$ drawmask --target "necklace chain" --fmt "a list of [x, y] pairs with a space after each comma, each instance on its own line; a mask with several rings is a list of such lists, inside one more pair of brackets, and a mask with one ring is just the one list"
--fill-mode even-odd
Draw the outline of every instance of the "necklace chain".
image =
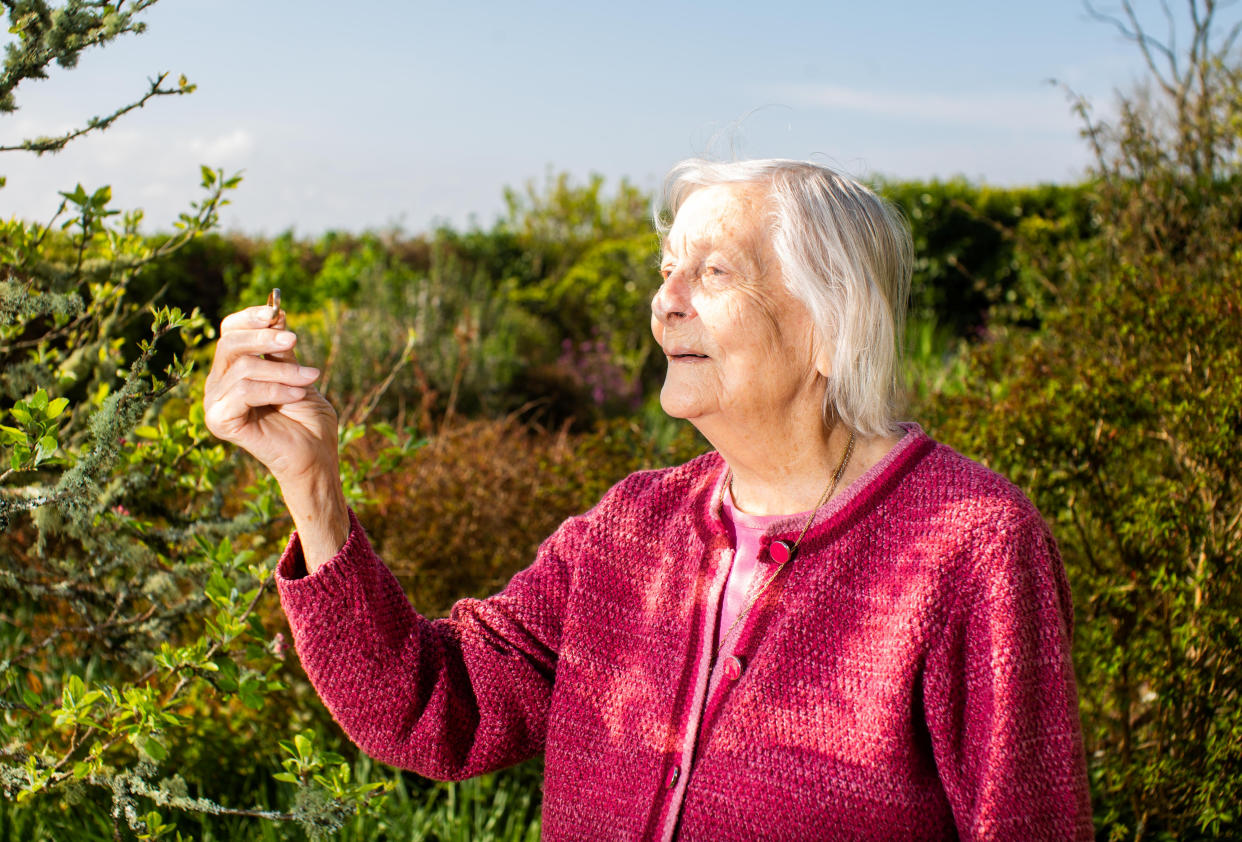
[[[790, 548], [787, 558], [778, 564], [763, 584], [746, 603], [726, 632], [721, 636], [713, 654], [713, 663], [729, 637], [740, 622], [746, 617], [750, 610], [779, 574], [785, 565], [794, 558], [801, 543], [813, 522], [818, 511], [835, 492], [851, 457], [855, 442], [855, 435], [852, 430], [841, 459], [824, 491], [810, 514], [796, 540]], [[733, 497], [732, 476], [731, 470], [722, 488], [727, 487], [729, 494]]]

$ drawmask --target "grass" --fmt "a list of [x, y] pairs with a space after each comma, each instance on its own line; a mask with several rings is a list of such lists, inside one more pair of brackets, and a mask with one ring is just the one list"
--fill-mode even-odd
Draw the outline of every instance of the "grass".
[[[390, 776], [397, 785], [384, 804], [365, 815], [355, 816], [334, 833], [313, 835], [297, 823], [260, 821], [252, 818], [161, 811], [165, 822], [175, 822], [182, 839], [206, 842], [309, 842], [318, 838], [349, 842], [537, 842], [540, 835], [542, 762], [538, 759], [501, 771], [462, 782], [440, 783], [381, 767], [363, 755], [353, 765], [358, 781]], [[0, 798], [0, 842], [109, 842], [141, 838], [121, 820], [118, 835], [114, 835], [110, 795], [100, 788], [84, 787], [73, 796], [44, 799], [20, 807], [10, 800]], [[261, 809], [290, 810], [291, 804], [267, 804], [262, 797], [249, 805]]]

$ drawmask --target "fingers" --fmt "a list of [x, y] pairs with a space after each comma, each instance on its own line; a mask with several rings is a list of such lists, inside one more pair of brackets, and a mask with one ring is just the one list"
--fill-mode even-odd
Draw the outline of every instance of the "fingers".
[[258, 356], [266, 354], [283, 354], [289, 358], [282, 361], [291, 362], [295, 360], [292, 349], [296, 343], [297, 336], [288, 330], [272, 328], [246, 330], [236, 330], [223, 334], [217, 344], [216, 357], [225, 357], [228, 365], [234, 364], [238, 358], [249, 355]]
[[229, 391], [248, 381], [277, 383], [298, 387], [308, 386], [321, 375], [317, 368], [304, 366], [293, 363], [266, 359], [251, 355], [240, 355], [217, 383], [217, 389], [223, 392]]
[[242, 380], [222, 394], [206, 408], [205, 425], [216, 437], [236, 441], [242, 437], [250, 423], [250, 409], [260, 407], [277, 406], [302, 400], [306, 395], [306, 388], [285, 383], [268, 381]]
[[[221, 321], [221, 335], [227, 332], [235, 330], [265, 328], [273, 326], [273, 315], [270, 307], [263, 305], [245, 308], [230, 314]], [[279, 320], [283, 320], [283, 310], [278, 312]]]
[[283, 404], [302, 400], [306, 394], [307, 388], [286, 383], [270, 381], [242, 380], [220, 401], [223, 415], [231, 416], [244, 415], [249, 408]]
[[[292, 346], [287, 350], [266, 353], [268, 359], [286, 362], [297, 362], [296, 353], [292, 350]], [[270, 324], [270, 328], [287, 334], [285, 314], [282, 309], [278, 314], [276, 320]], [[296, 345], [296, 335], [289, 333], [294, 337], [293, 344]]]
[[304, 399], [309, 386], [321, 375], [318, 369], [251, 356], [241, 356], [223, 376], [209, 383], [204, 395], [207, 427], [217, 436], [227, 439], [237, 436], [249, 421], [251, 408], [286, 404]]
[[274, 321], [268, 321], [267, 307], [253, 307], [228, 315], [222, 320], [220, 336], [213, 359], [209, 379], [217, 380], [225, 376], [230, 368], [241, 358], [248, 355], [259, 356], [282, 362], [297, 363], [297, 357], [293, 349], [297, 342], [297, 335], [285, 329], [285, 314], [281, 310]]
[[[229, 334], [240, 332], [266, 330], [285, 331], [285, 313], [282, 309], [273, 314], [272, 308], [266, 305], [246, 308], [228, 315], [221, 322], [220, 335], [222, 340]], [[296, 357], [287, 347], [268, 347], [261, 350], [249, 350], [245, 353], [266, 353], [270, 358], [290, 362], [296, 361]]]
[[265, 306], [247, 308], [228, 315], [221, 321], [220, 334], [204, 392], [205, 419], [207, 428], [218, 437], [240, 444], [263, 461], [261, 444], [270, 433], [263, 433], [263, 413], [253, 413], [255, 408], [276, 407], [306, 400], [313, 384], [322, 374], [317, 368], [299, 365], [294, 351], [297, 336], [286, 329], [285, 312]]

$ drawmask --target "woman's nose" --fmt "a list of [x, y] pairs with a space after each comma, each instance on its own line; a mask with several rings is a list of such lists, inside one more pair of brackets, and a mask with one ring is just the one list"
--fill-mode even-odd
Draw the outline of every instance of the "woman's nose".
[[660, 286], [652, 300], [652, 313], [662, 323], [666, 325], [688, 318], [693, 314], [688, 287], [684, 279], [676, 271], [667, 277]]

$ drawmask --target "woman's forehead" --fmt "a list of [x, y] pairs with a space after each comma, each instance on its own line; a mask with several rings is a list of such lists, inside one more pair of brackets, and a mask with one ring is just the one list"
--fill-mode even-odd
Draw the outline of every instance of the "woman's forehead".
[[712, 250], [743, 251], [756, 255], [766, 245], [767, 192], [762, 185], [749, 183], [715, 185], [697, 190], [683, 202], [663, 243], [664, 254], [688, 251]]

